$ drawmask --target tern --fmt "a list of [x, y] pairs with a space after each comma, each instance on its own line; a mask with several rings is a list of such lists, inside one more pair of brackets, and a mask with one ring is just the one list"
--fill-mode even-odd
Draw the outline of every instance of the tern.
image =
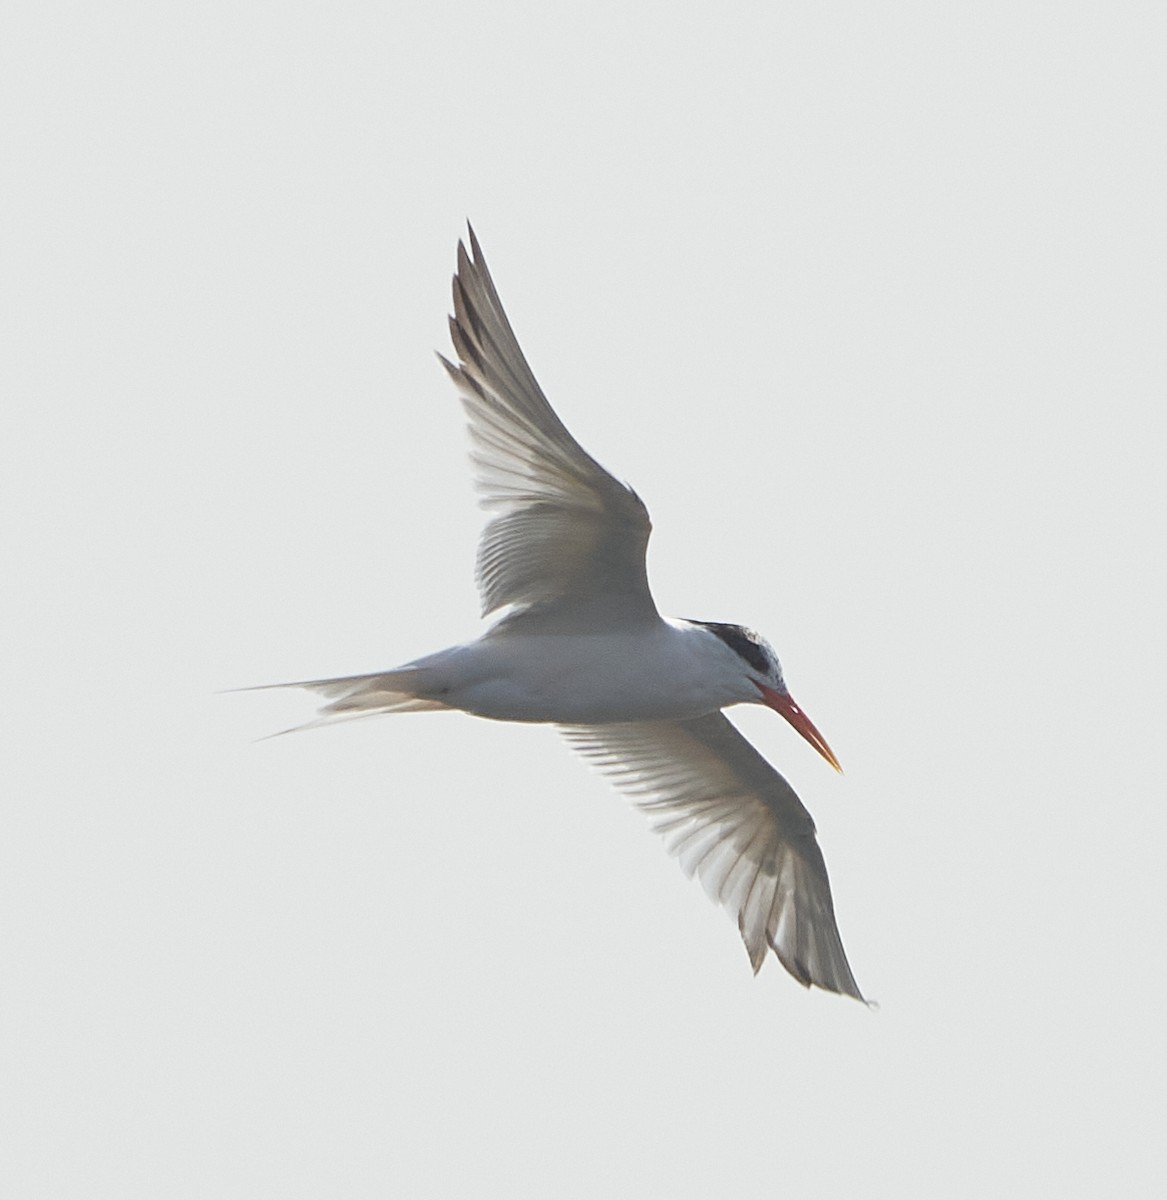
[[497, 618], [479, 638], [378, 673], [278, 685], [307, 688], [326, 701], [312, 725], [374, 714], [453, 709], [496, 720], [555, 724], [573, 748], [603, 771], [647, 813], [688, 875], [698, 877], [711, 897], [734, 914], [753, 969], [759, 971], [769, 948], [798, 983], [863, 999], [845, 956], [814, 822], [792, 788], [721, 712], [734, 704], [761, 704], [778, 712], [835, 769], [840, 765], [822, 735], [790, 695], [777, 655], [763, 637], [740, 625], [661, 617], [653, 600], [645, 570], [651, 520], [638, 494], [610, 474], [578, 444], [546, 399], [517, 341], [472, 228], [468, 228], [470, 250], [459, 240], [449, 328], [456, 361], [437, 355], [458, 390], [469, 423], [476, 488], [489, 517], [479, 544], [476, 571], [483, 617]]

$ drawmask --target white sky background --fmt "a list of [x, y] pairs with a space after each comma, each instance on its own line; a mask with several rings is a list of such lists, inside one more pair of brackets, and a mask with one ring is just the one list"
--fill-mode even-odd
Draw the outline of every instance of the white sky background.
[[[1165, 811], [1163, 786], [1165, 41], [1162, 4], [761, 4], [706, 8], [585, 4], [27, 5], [4, 19], [2, 97], [2, 721], [0, 875], [0, 1194], [13, 1197], [1158, 1195], [1164, 1172]], [[431, 350], [444, 348], [455, 240], [474, 220], [508, 310], [543, 386], [582, 443], [641, 492], [655, 517], [649, 572], [665, 612], [754, 624], [777, 646], [793, 689], [848, 769], [836, 776], [772, 713], [736, 715], [816, 814], [852, 967], [880, 1011], [797, 987], [772, 959], [755, 981], [732, 922], [686, 880], [633, 809], [544, 730], [422, 714], [254, 743], [311, 711], [298, 694], [215, 695], [218, 688], [387, 667], [474, 633], [474, 510], [458, 403]]]

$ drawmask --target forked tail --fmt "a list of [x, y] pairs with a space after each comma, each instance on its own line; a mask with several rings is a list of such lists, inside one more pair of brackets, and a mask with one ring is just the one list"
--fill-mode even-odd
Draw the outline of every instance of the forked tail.
[[264, 686], [268, 688], [301, 688], [315, 693], [329, 702], [322, 705], [315, 719], [268, 736], [272, 737], [351, 719], [379, 714], [436, 710], [448, 707], [440, 701], [422, 694], [425, 669], [407, 667], [377, 673]]

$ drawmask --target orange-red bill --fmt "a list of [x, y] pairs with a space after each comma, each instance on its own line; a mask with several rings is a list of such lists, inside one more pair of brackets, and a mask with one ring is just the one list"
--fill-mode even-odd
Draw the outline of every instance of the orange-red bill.
[[789, 693], [775, 690], [755, 680], [755, 684], [760, 692], [764, 703], [782, 715], [795, 730], [823, 756], [826, 761], [841, 773], [842, 769], [837, 759], [827, 743], [808, 716], [794, 701]]

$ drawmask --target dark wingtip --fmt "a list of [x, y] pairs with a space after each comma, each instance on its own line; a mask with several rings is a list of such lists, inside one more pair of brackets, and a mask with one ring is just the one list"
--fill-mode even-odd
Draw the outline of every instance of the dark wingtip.
[[454, 277], [455, 284], [457, 283], [459, 275], [469, 270], [471, 266], [471, 260], [463, 240], [459, 239], [457, 247], [457, 271]]
[[435, 355], [441, 364], [453, 380], [458, 381], [462, 374], [461, 368], [455, 365], [440, 352], [435, 350]]
[[476, 264], [483, 265], [483, 258], [481, 248], [473, 228], [468, 219], [467, 221], [467, 228], [474, 260]]

